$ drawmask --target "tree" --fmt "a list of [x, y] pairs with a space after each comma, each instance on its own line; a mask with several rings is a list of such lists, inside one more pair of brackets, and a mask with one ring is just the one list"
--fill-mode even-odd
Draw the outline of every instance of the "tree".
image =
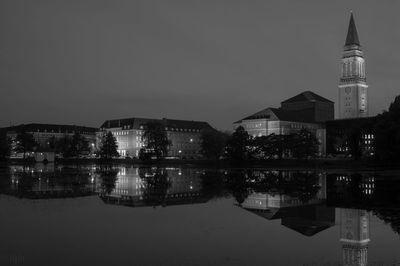
[[101, 185], [100, 189], [101, 193], [100, 192], [101, 196], [108, 195], [114, 190], [116, 185], [118, 172], [118, 169], [113, 168], [109, 166], [105, 166], [105, 167], [100, 168], [99, 175], [100, 173], [101, 181]]
[[66, 135], [61, 138], [55, 141], [54, 148], [57, 153], [61, 153], [62, 154], [64, 158], [68, 158], [72, 156], [70, 152], [70, 150], [71, 140], [69, 136]]
[[250, 152], [250, 144], [251, 138], [250, 136], [241, 125], [235, 131], [230, 137], [227, 142], [227, 146], [226, 148], [227, 154], [229, 158], [235, 161], [241, 161], [246, 160], [249, 158]]
[[201, 136], [201, 151], [204, 156], [208, 158], [213, 158], [217, 160], [223, 155], [226, 144], [228, 137], [225, 133], [213, 129], [211, 130], [206, 130], [202, 131]]
[[168, 177], [168, 175], [165, 169], [159, 168], [154, 169], [150, 168], [139, 168], [139, 177], [143, 180], [142, 193], [143, 200], [146, 205], [151, 206], [156, 206], [160, 205], [162, 206], [166, 206], [166, 203], [168, 191], [172, 184]]
[[80, 134], [76, 132], [72, 137], [71, 141], [71, 145], [70, 147], [72, 156], [77, 157], [82, 154], [87, 153], [90, 151], [89, 144], [85, 137]]
[[23, 154], [23, 155], [24, 160], [26, 156], [26, 152], [31, 151], [38, 145], [35, 140], [32, 134], [26, 133], [25, 131], [21, 131], [16, 137], [15, 142], [16, 142], [15, 151], [24, 153]]
[[119, 157], [119, 154], [117, 150], [118, 145], [117, 147], [116, 139], [111, 132], [109, 132], [105, 134], [104, 133], [101, 139], [100, 149], [99, 154], [101, 158], [106, 159], [110, 159], [114, 157]]
[[303, 128], [297, 133], [291, 136], [291, 138], [289, 142], [291, 143], [291, 149], [290, 147], [293, 157], [294, 157], [298, 159], [306, 159], [310, 157], [314, 157], [317, 155], [318, 151], [318, 145], [319, 143], [315, 135], [307, 129]]
[[277, 144], [276, 146], [274, 142], [276, 134], [271, 134], [267, 136], [262, 136], [254, 138], [252, 144], [253, 145], [255, 149], [255, 153], [259, 158], [264, 159], [271, 159], [275, 157], [278, 153], [277, 152]]
[[168, 139], [168, 138], [164, 125], [158, 122], [148, 122], [145, 126], [144, 132], [142, 138], [146, 145], [145, 148], [151, 152], [155, 156], [159, 159], [167, 155], [168, 149], [171, 144], [171, 143]]
[[362, 141], [361, 134], [361, 130], [358, 128], [353, 128], [349, 134], [348, 138], [349, 148], [349, 152], [353, 158], [354, 160], [358, 160], [361, 156], [362, 154], [361, 147]]
[[263, 159], [270, 159], [277, 158], [281, 159], [285, 156], [289, 156], [290, 152], [290, 149], [292, 145], [292, 135], [278, 135], [273, 133], [267, 136], [256, 137], [252, 142], [252, 146], [254, 147], [254, 153], [258, 156]]
[[49, 138], [48, 142], [48, 146], [51, 150], [56, 151], [57, 145], [57, 140], [55, 136], [53, 136]]
[[375, 153], [378, 160], [385, 161], [398, 161], [400, 157], [400, 96], [397, 96], [394, 101], [390, 106], [388, 111], [386, 111], [376, 117], [376, 120], [374, 124], [374, 131], [375, 139], [374, 138]]
[[238, 204], [240, 205], [246, 200], [249, 195], [251, 191], [250, 186], [251, 182], [248, 180], [250, 179], [247, 173], [243, 170], [233, 170], [228, 173], [228, 178], [226, 182], [227, 183], [227, 187]]
[[75, 157], [79, 157], [77, 156], [81, 155], [90, 150], [88, 142], [85, 137], [78, 133], [76, 133], [71, 137], [70, 137], [66, 135], [62, 138], [57, 141], [55, 141], [54, 148], [56, 151], [62, 153], [64, 158]]
[[4, 160], [6, 157], [10, 156], [11, 150], [11, 141], [9, 137], [7, 136], [5, 132], [0, 132], [0, 160]]

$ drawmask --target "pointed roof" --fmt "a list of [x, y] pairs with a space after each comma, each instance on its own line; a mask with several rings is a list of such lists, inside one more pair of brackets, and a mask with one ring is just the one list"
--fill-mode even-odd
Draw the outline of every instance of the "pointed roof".
[[263, 119], [278, 120], [283, 121], [298, 122], [311, 123], [315, 123], [314, 117], [313, 117], [312, 113], [308, 112], [308, 110], [298, 111], [287, 110], [280, 108], [266, 108], [252, 115], [246, 117], [240, 120], [235, 122], [236, 123], [240, 123], [244, 120]]
[[282, 102], [283, 103], [287, 103], [302, 102], [306, 101], [313, 102], [319, 101], [320, 102], [326, 102], [331, 103], [333, 102], [329, 100], [319, 95], [318, 95], [311, 91], [306, 91], [297, 95]]
[[353, 13], [351, 13], [350, 19], [347, 36], [346, 39], [345, 46], [357, 45], [360, 46], [360, 44], [357, 31], [354, 20]]

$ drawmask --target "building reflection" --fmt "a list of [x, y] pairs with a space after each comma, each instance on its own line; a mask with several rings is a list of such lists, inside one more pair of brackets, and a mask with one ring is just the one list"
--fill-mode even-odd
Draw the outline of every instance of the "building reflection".
[[23, 198], [34, 199], [47, 199], [56, 198], [77, 197], [94, 195], [96, 190], [96, 182], [92, 167], [80, 167], [76, 168], [62, 167], [57, 167], [52, 164], [36, 164], [31, 166], [15, 166], [13, 165], [8, 168], [8, 174], [6, 174], [2, 180], [0, 187], [0, 193]]
[[[104, 187], [99, 189], [99, 197], [106, 203], [133, 207], [148, 206], [165, 206], [185, 204], [206, 203], [212, 196], [204, 190], [204, 186], [203, 179], [204, 171], [197, 169], [165, 168], [160, 168], [156, 167], [150, 168], [127, 168], [121, 167], [116, 174], [115, 179], [115, 187], [107, 192]], [[103, 183], [105, 179], [103, 175], [101, 179]]]
[[368, 265], [368, 245], [370, 241], [370, 216], [373, 214], [380, 219], [389, 224], [395, 232], [400, 233], [400, 178], [392, 176], [385, 176], [374, 173], [336, 173], [328, 175], [327, 204], [336, 207], [336, 214], [338, 218], [338, 224], [340, 227], [340, 240], [342, 247], [342, 263], [346, 266], [361, 266]]
[[269, 220], [280, 219], [283, 226], [307, 236], [312, 236], [335, 225], [340, 229], [340, 240], [342, 252], [342, 265], [349, 266], [365, 266], [368, 262], [368, 247], [370, 240], [369, 232], [370, 220], [371, 213], [390, 225], [394, 231], [400, 234], [400, 179], [396, 176], [391, 177], [368, 172], [362, 173], [332, 173], [272, 171], [253, 171], [245, 170], [239, 173], [232, 173], [231, 177], [236, 180], [230, 187], [236, 200], [236, 204], [243, 209]]
[[340, 232], [336, 240], [342, 251], [342, 265], [355, 266], [368, 265], [368, 254], [370, 219], [372, 215], [390, 225], [394, 232], [400, 235], [400, 177], [369, 172], [357, 173], [352, 172], [328, 173], [317, 171], [295, 171], [253, 170], [247, 169], [226, 171], [220, 170], [207, 170], [189, 168], [129, 167], [101, 166], [78, 166], [72, 167], [37, 164], [32, 166], [12, 166], [1, 169], [0, 193], [30, 199], [47, 199], [98, 195], [104, 203], [134, 207], [149, 206], [165, 206], [204, 203], [213, 198], [231, 195], [236, 199], [235, 204], [245, 211], [267, 220], [279, 220], [282, 226], [308, 237], [314, 236], [336, 225]]
[[[238, 205], [242, 208], [257, 215], [269, 220], [280, 219], [282, 225], [302, 234], [308, 236], [314, 235], [335, 225], [335, 209], [325, 205], [326, 199], [326, 176], [322, 173], [308, 172], [269, 171], [261, 173], [256, 173], [251, 177], [246, 173], [245, 182], [247, 194], [244, 200], [237, 199]], [[238, 193], [232, 192], [238, 196]]]

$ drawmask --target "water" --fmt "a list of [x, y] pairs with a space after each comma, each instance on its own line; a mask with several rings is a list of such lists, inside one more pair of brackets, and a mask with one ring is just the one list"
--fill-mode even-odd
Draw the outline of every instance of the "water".
[[0, 168], [0, 196], [1, 224], [0, 265], [400, 265], [400, 171], [330, 171], [310, 169], [300, 171], [253, 169], [152, 168], [83, 166], [36, 165], [32, 167], [14, 166]]

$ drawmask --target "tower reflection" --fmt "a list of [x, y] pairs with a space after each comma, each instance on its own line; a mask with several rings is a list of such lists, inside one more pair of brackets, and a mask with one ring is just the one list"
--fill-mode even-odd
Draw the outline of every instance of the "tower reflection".
[[370, 242], [369, 235], [369, 229], [370, 217], [369, 213], [365, 210], [358, 209], [354, 209], [338, 208], [338, 212], [340, 217], [340, 241], [342, 244], [342, 260], [344, 266], [366, 266], [368, 259], [368, 243]]
[[372, 214], [389, 224], [395, 232], [400, 233], [400, 181], [399, 177], [378, 175], [370, 172], [358, 173], [333, 173], [282, 171], [265, 171], [260, 174], [260, 170], [252, 171], [241, 171], [241, 176], [236, 173], [230, 176], [237, 181], [231, 181], [230, 187], [235, 198], [238, 207], [269, 220], [280, 219], [283, 226], [307, 236], [312, 236], [336, 225], [340, 228], [340, 240], [342, 252], [342, 265], [349, 266], [364, 266], [368, 264], [368, 247], [370, 240], [369, 234], [370, 226], [370, 218]]

